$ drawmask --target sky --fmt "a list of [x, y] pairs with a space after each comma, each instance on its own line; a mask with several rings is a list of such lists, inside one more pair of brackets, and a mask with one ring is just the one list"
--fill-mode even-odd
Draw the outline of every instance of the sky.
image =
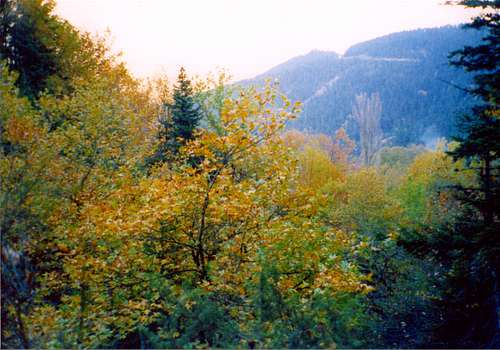
[[123, 58], [132, 72], [141, 78], [161, 74], [174, 77], [181, 65], [185, 67], [190, 74], [203, 76], [221, 69], [227, 70], [235, 80], [253, 77], [293, 57], [306, 54], [312, 50], [334, 51], [341, 54], [353, 44], [395, 32], [467, 22], [474, 13], [459, 7], [442, 5], [443, 0], [58, 0], [56, 12], [80, 29], [94, 33], [110, 31], [113, 51], [122, 51]]

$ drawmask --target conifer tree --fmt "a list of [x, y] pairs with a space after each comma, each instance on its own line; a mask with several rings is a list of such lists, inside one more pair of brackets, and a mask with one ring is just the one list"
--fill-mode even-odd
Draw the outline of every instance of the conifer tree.
[[448, 247], [453, 267], [448, 279], [448, 290], [445, 301], [447, 325], [442, 327], [441, 333], [446, 338], [453, 339], [448, 346], [497, 348], [500, 344], [500, 258], [500, 240], [498, 235], [500, 231], [500, 116], [499, 108], [500, 94], [500, 0], [461, 0], [448, 3], [484, 10], [481, 14], [464, 27], [484, 31], [482, 42], [476, 46], [467, 46], [450, 54], [451, 64], [474, 74], [474, 84], [466, 90], [477, 99], [478, 103], [459, 123], [459, 136], [454, 139], [459, 142], [458, 147], [449, 153], [454, 158], [467, 160], [468, 170], [476, 172], [478, 180], [478, 186], [458, 187], [458, 191], [464, 204], [476, 209], [477, 215], [464, 218], [463, 222], [455, 230], [455, 241], [460, 243]]
[[43, 2], [39, 1], [28, 1], [0, 0], [0, 58], [6, 60], [12, 70], [17, 70], [20, 74], [18, 84], [22, 92], [31, 98], [46, 87], [48, 77], [57, 73], [57, 58], [55, 52], [50, 47], [48, 38], [44, 38], [42, 34], [49, 25], [55, 28], [60, 24], [55, 17], [50, 14], [55, 5], [54, 1]]
[[456, 159], [462, 158], [479, 162], [479, 175], [481, 184], [480, 188], [467, 189], [467, 201], [471, 203], [478, 208], [486, 225], [492, 225], [499, 214], [499, 204], [500, 186], [498, 168], [498, 161], [500, 157], [500, 115], [499, 111], [500, 93], [500, 12], [500, 1], [483, 0], [479, 1], [461, 0], [458, 4], [472, 8], [481, 8], [489, 10], [477, 17], [464, 27], [480, 30], [485, 30], [486, 34], [480, 45], [473, 47], [467, 46], [462, 49], [451, 53], [451, 64], [463, 68], [469, 72], [475, 73], [474, 84], [468, 91], [480, 100], [480, 104], [474, 107], [471, 113], [463, 117], [459, 125], [461, 133], [456, 139], [461, 145], [451, 153]]
[[165, 104], [163, 114], [160, 118], [160, 128], [158, 133], [159, 143], [157, 151], [148, 161], [149, 166], [159, 163], [171, 160], [177, 155], [179, 148], [194, 138], [196, 129], [202, 116], [200, 108], [195, 101], [194, 94], [191, 82], [187, 76], [185, 69], [181, 67], [173, 93], [173, 102], [169, 104]]
[[174, 102], [170, 107], [170, 111], [172, 119], [172, 131], [171, 136], [179, 141], [181, 144], [193, 139], [195, 130], [201, 118], [200, 108], [199, 107], [194, 100], [194, 95], [191, 83], [187, 76], [184, 68], [181, 68], [178, 77], [177, 85], [174, 88], [174, 92], [173, 96]]
[[114, 69], [118, 72], [121, 68], [113, 62], [117, 56], [110, 52], [106, 39], [94, 36], [87, 32], [80, 31], [55, 13], [56, 0], [0, 0], [0, 60], [4, 60], [8, 66], [9, 70], [17, 72], [18, 76], [16, 84], [22, 95], [35, 100], [45, 91], [60, 97], [69, 95], [74, 92], [79, 81], [88, 82], [101, 76]]

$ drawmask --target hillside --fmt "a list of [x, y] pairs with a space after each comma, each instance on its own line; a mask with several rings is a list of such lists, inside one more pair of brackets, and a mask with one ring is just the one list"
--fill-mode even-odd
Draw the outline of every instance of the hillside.
[[454, 132], [456, 117], [468, 109], [472, 103], [471, 98], [455, 86], [467, 86], [471, 79], [461, 70], [448, 66], [448, 52], [479, 42], [480, 33], [453, 26], [440, 27], [442, 28], [423, 29], [392, 34], [352, 46], [343, 56], [333, 52], [313, 51], [306, 55], [293, 58], [250, 80], [240, 82], [245, 85], [252, 84], [259, 84], [267, 77], [279, 79], [282, 89], [289, 97], [303, 102], [303, 111], [301, 117], [291, 126], [314, 132], [332, 133], [341, 126], [345, 126], [351, 135], [356, 136], [357, 129], [349, 117], [355, 95], [363, 92], [380, 94], [383, 105], [382, 128], [387, 136], [392, 136], [392, 143], [398, 145], [425, 142], [440, 136], [451, 136]]

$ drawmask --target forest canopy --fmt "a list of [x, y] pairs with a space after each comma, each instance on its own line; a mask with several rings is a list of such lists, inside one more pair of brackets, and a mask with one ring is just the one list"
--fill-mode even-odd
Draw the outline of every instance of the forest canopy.
[[300, 115], [301, 102], [289, 100], [273, 81], [259, 87], [230, 85], [225, 74], [206, 79], [194, 78], [182, 67], [175, 82], [164, 78], [139, 80], [131, 74], [105, 38], [85, 33], [54, 13], [55, 2], [40, 0], [0, 0], [0, 116], [1, 348], [413, 348], [500, 347], [499, 314], [499, 164], [498, 61], [491, 58], [498, 54], [498, 1], [461, 1], [462, 6], [482, 6], [494, 12], [477, 18], [470, 26], [489, 31], [481, 46], [452, 53], [452, 63], [478, 73], [470, 92], [481, 102], [465, 116], [455, 140], [441, 140], [434, 150], [421, 146], [391, 147], [380, 126], [380, 95], [357, 94], [352, 111], [360, 130], [359, 142], [342, 127], [329, 135], [295, 130], [288, 126]]

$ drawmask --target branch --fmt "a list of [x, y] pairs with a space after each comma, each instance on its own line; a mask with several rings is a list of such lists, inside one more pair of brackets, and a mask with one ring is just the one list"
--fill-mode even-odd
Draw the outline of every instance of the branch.
[[438, 78], [436, 79], [444, 83], [456, 88], [461, 91], [465, 92], [469, 94], [473, 94], [473, 91], [469, 89], [462, 87], [449, 81], [443, 80], [445, 79]]

